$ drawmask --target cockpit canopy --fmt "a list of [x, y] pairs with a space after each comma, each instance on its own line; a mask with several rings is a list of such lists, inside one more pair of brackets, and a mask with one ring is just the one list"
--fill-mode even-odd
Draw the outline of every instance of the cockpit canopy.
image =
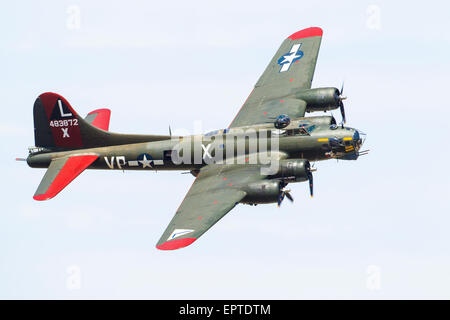
[[283, 130], [277, 129], [279, 130], [273, 130], [272, 133], [283, 136], [294, 136], [298, 135], [307, 136], [311, 135], [311, 132], [316, 129], [316, 125], [308, 122], [302, 122], [297, 126], [293, 128], [288, 128]]

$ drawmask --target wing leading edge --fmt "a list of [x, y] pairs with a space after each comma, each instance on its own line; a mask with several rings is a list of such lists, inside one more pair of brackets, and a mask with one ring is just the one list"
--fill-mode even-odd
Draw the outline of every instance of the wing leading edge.
[[[314, 73], [323, 32], [321, 28], [313, 27], [296, 32], [285, 39], [260, 78], [244, 104], [230, 125], [230, 128], [266, 123], [280, 114], [286, 114], [294, 118], [303, 117], [306, 109], [306, 105], [301, 108], [286, 106], [287, 97], [291, 96], [297, 91], [305, 89], [310, 89]], [[302, 104], [301, 101], [296, 104]]]

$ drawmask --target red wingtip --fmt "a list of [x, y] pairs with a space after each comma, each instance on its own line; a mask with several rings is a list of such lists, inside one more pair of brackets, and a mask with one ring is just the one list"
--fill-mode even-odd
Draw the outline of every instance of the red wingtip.
[[42, 201], [50, 199], [55, 195], [44, 194], [40, 194], [40, 195], [33, 196], [33, 199], [38, 201]]
[[182, 248], [187, 246], [191, 244], [198, 239], [194, 238], [184, 238], [182, 239], [177, 239], [168, 241], [163, 243], [163, 244], [156, 246], [157, 249], [162, 250], [173, 250]]
[[317, 36], [321, 36], [323, 35], [323, 31], [321, 28], [317, 27], [309, 27], [311, 28], [304, 29], [294, 33], [287, 38], [293, 40]]

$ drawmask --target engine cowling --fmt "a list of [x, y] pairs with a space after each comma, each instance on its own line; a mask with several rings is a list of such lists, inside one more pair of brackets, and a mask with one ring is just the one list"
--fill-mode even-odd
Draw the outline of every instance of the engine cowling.
[[326, 88], [319, 88], [311, 89], [299, 92], [296, 94], [296, 98], [303, 100], [307, 103], [306, 110], [307, 112], [322, 111], [326, 111], [335, 109], [339, 108], [340, 104], [340, 93], [338, 89], [333, 87]]
[[270, 180], [265, 180], [252, 183], [246, 186], [244, 190], [247, 194], [241, 203], [255, 204], [270, 203], [281, 203], [285, 195], [293, 201], [292, 196], [286, 195], [287, 191], [283, 189], [289, 182], [300, 182], [310, 180], [311, 195], [312, 193], [312, 175], [309, 161], [304, 159], [293, 159], [291, 160], [281, 160], [279, 163], [279, 167], [277, 173], [269, 177]]
[[309, 161], [305, 159], [293, 159], [289, 160], [281, 160], [279, 164], [279, 168], [277, 173], [272, 178], [278, 178], [284, 181], [289, 182], [300, 182], [308, 180], [308, 176], [311, 170]]
[[257, 182], [249, 184], [244, 190], [247, 194], [243, 200], [240, 201], [243, 203], [253, 204], [274, 203], [278, 202], [278, 201], [282, 187], [282, 184], [280, 180], [265, 180], [263, 181]]
[[310, 116], [312, 117], [303, 118], [306, 120], [310, 122], [315, 125], [319, 126], [323, 126], [330, 127], [331, 125], [335, 125], [337, 124], [336, 119], [332, 116]]

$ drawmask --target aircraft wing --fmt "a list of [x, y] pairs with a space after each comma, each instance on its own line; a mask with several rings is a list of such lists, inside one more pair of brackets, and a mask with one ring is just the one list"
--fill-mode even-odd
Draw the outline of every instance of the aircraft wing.
[[245, 197], [246, 193], [243, 189], [247, 185], [252, 182], [264, 179], [266, 176], [260, 174], [260, 166], [256, 165], [222, 165], [210, 164], [201, 169], [195, 180], [165, 231], [157, 244], [157, 248], [163, 250], [172, 250], [181, 248], [190, 245], [209, 229], [225, 215], [234, 208], [237, 203]]
[[293, 118], [303, 117], [306, 109], [306, 104], [304, 101], [295, 99], [285, 99], [301, 89], [310, 89], [313, 77], [323, 32], [319, 27], [312, 27], [297, 32], [288, 37], [281, 45], [279, 49], [256, 84], [246, 101], [230, 125], [230, 128], [272, 122], [279, 114], [286, 114]]

